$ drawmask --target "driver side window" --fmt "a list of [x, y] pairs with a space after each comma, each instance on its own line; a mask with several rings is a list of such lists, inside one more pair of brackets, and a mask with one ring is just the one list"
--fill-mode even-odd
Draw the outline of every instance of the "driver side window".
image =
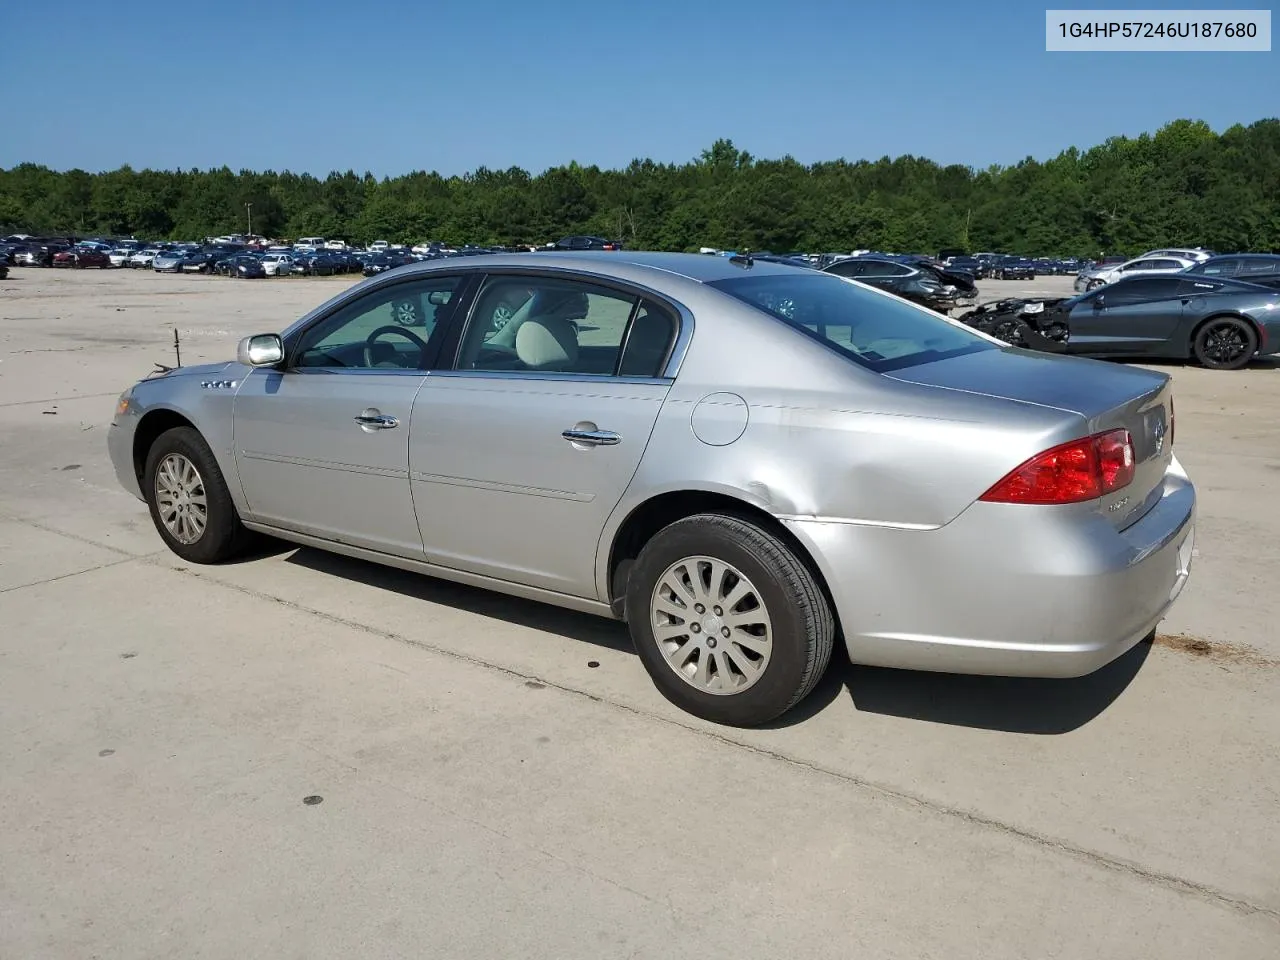
[[293, 356], [292, 366], [300, 368], [387, 369], [425, 369], [437, 330], [443, 331], [447, 317], [455, 303], [455, 295], [460, 285], [460, 278], [432, 276], [377, 289], [315, 323], [302, 334]]

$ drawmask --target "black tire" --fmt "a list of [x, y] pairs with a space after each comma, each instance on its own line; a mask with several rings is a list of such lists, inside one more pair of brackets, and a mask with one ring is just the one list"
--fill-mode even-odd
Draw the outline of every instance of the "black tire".
[[[829, 604], [812, 571], [781, 538], [747, 520], [724, 514], [700, 514], [672, 523], [655, 534], [643, 548], [629, 574], [625, 606], [633, 643], [653, 682], [668, 700], [691, 714], [713, 722], [737, 726], [755, 726], [776, 719], [809, 694], [824, 673], [832, 653], [836, 624]], [[650, 603], [661, 579], [672, 565], [691, 557], [712, 557], [740, 571], [754, 586], [772, 624], [772, 651], [759, 679], [739, 693], [719, 694], [705, 692], [676, 674], [655, 637]]]
[[1210, 319], [1196, 333], [1193, 345], [1193, 351], [1198, 364], [1210, 369], [1233, 370], [1245, 367], [1252, 359], [1258, 347], [1257, 333], [1248, 322], [1234, 317], [1219, 317]]
[[[169, 549], [184, 560], [202, 564], [218, 563], [234, 557], [253, 541], [253, 534], [243, 526], [230, 495], [223, 475], [210, 449], [198, 431], [190, 427], [175, 427], [161, 434], [152, 445], [147, 455], [142, 486], [155, 527]], [[206, 502], [206, 524], [200, 536], [191, 543], [184, 543], [171, 533], [162, 520], [157, 503], [156, 475], [161, 462], [172, 453], [186, 458], [198, 471]]]

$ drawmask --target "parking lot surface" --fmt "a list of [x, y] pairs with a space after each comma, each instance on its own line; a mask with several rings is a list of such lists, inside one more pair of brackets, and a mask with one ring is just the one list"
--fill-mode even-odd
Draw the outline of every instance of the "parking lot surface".
[[[970, 678], [851, 667], [838, 656], [812, 699], [768, 729], [746, 731], [706, 725], [671, 708], [652, 688], [620, 625], [300, 548], [278, 547], [225, 567], [191, 567], [164, 550], [143, 505], [117, 488], [104, 448], [116, 395], [156, 362], [173, 363], [172, 330], [178, 328], [185, 364], [232, 357], [237, 337], [281, 328], [352, 280], [230, 280], [122, 271], [82, 273], [17, 268], [0, 285], [0, 901], [0, 957], [607, 957], [1274, 958], [1280, 954], [1280, 502], [1280, 367], [1267, 361], [1235, 374], [1161, 365], [1175, 380], [1178, 455], [1200, 487], [1200, 514], [1194, 575], [1157, 639], [1092, 676], [1068, 682]], [[982, 283], [983, 297], [1070, 293], [1070, 278]]]

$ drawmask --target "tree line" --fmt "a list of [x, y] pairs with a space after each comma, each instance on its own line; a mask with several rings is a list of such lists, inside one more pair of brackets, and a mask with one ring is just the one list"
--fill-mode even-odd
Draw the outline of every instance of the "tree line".
[[792, 158], [759, 160], [723, 138], [689, 162], [676, 164], [637, 159], [618, 171], [571, 163], [534, 175], [517, 167], [449, 177], [420, 171], [384, 179], [348, 170], [321, 177], [284, 171], [178, 170], [55, 171], [29, 162], [0, 171], [0, 231], [187, 239], [246, 231], [251, 214], [253, 232], [273, 237], [326, 236], [358, 243], [439, 241], [488, 245], [540, 244], [574, 232], [601, 235], [639, 248], [692, 250], [702, 246], [755, 251], [845, 251], [855, 249], [934, 252], [947, 247], [1020, 253], [1033, 256], [1124, 254], [1164, 245], [1202, 245], [1221, 251], [1280, 251], [1280, 119], [1267, 119], [1216, 133], [1202, 121], [1176, 120], [1153, 134], [1115, 137], [1084, 151], [1072, 147], [1051, 159], [977, 169], [907, 155], [870, 161], [837, 160], [805, 165]]

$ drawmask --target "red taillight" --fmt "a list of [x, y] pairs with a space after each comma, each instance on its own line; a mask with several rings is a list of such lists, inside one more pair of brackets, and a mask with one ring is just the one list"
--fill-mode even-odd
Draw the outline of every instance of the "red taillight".
[[986, 502], [1032, 504], [1067, 504], [1095, 499], [1122, 488], [1133, 480], [1135, 467], [1132, 440], [1127, 430], [1118, 429], [1056, 446], [1030, 459], [1007, 475], [979, 499]]

